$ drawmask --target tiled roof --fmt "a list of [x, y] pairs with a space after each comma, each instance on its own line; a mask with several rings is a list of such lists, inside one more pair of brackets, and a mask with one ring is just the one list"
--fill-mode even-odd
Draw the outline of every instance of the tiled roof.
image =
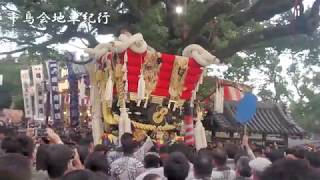
[[[290, 115], [284, 108], [277, 104], [266, 102], [268, 103], [262, 102], [258, 102], [257, 109], [256, 113], [251, 121], [247, 123], [247, 131], [254, 133], [276, 134], [299, 135], [303, 134], [304, 130], [295, 123]], [[224, 114], [214, 114], [213, 118], [218, 127], [219, 130], [227, 131], [236, 132], [244, 128], [244, 126], [239, 123], [235, 120], [235, 115], [237, 102], [224, 102]]]

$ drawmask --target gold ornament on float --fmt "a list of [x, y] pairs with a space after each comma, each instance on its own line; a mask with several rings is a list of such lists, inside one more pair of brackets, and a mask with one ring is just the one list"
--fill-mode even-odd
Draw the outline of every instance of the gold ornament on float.
[[159, 110], [153, 114], [153, 118], [152, 118], [154, 123], [157, 125], [162, 123], [163, 122], [165, 117], [168, 113], [168, 108], [162, 107], [161, 106], [160, 110]]
[[160, 69], [161, 63], [157, 62], [159, 57], [157, 52], [152, 52], [148, 51], [146, 55], [145, 60], [142, 66], [144, 77], [146, 84], [146, 93], [148, 97], [151, 93], [156, 87], [158, 79], [158, 74]]
[[184, 57], [176, 56], [174, 63], [174, 64], [170, 81], [169, 92], [170, 95], [172, 100], [179, 100], [182, 93], [186, 88], [184, 87], [185, 79], [187, 73], [188, 67], [188, 58]]

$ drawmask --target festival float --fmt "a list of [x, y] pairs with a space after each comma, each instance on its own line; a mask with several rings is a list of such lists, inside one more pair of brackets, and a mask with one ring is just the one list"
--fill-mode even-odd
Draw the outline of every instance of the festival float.
[[[92, 130], [94, 143], [98, 144], [107, 141], [117, 145], [122, 134], [127, 132], [132, 133], [138, 140], [145, 134], [149, 134], [159, 145], [175, 141], [182, 141], [199, 149], [207, 147], [207, 136], [212, 140], [218, 138], [217, 133], [224, 133], [223, 137], [228, 136], [233, 139], [240, 138], [241, 134], [248, 132], [262, 134], [262, 140], [267, 134], [294, 135], [301, 135], [304, 131], [291, 121], [288, 113], [278, 105], [261, 102], [257, 103], [257, 99], [251, 92], [253, 87], [212, 76], [205, 76], [207, 67], [212, 64], [218, 64], [220, 60], [200, 46], [195, 44], [188, 45], [182, 52], [182, 56], [158, 52], [146, 44], [142, 34], [122, 34], [114, 41], [99, 44], [93, 49], [84, 49], [92, 61], [85, 65], [67, 64], [67, 71], [59, 75], [57, 62], [51, 60], [47, 62], [48, 79], [46, 84], [47, 88], [42, 88], [44, 77], [42, 67], [38, 65], [32, 68], [34, 78], [32, 95], [35, 103], [35, 108], [29, 108], [30, 93], [24, 92], [26, 115], [33, 120], [43, 120], [45, 116], [44, 111], [49, 116], [55, 126], [62, 126], [71, 130], [88, 127]], [[22, 70], [23, 89], [27, 89], [30, 85], [30, 79], [26, 70]], [[246, 97], [252, 97], [251, 105], [240, 106], [246, 101]], [[47, 89], [49, 96], [44, 102], [46, 92], [42, 89]], [[244, 115], [245, 119], [238, 116], [239, 112]], [[206, 134], [207, 130], [211, 131], [211, 137]], [[31, 109], [39, 109], [34, 114]], [[72, 54], [67, 58], [73, 58]]]
[[[93, 49], [86, 49], [87, 53], [94, 57], [94, 61], [86, 66], [89, 74], [91, 85], [91, 90], [90, 94], [91, 98], [93, 119], [92, 124], [94, 139], [97, 144], [103, 131], [103, 124], [101, 120], [108, 126], [117, 125], [119, 131], [118, 136], [126, 132], [134, 133], [131, 129], [137, 129], [145, 131], [151, 131], [160, 133], [166, 131], [175, 131], [184, 132], [184, 142], [191, 145], [199, 143], [199, 146], [206, 146], [204, 131], [201, 121], [202, 111], [200, 107], [196, 102], [196, 95], [203, 78], [206, 67], [211, 64], [218, 64], [219, 60], [199, 45], [193, 44], [186, 47], [183, 51], [182, 56], [175, 55], [158, 52], [147, 45], [140, 33], [132, 35], [122, 33], [118, 39], [109, 43], [103, 43], [98, 45]], [[193, 123], [194, 119], [197, 119], [195, 127]]]
[[214, 137], [217, 131], [227, 132], [232, 139], [234, 134], [240, 135], [244, 133], [257, 133], [261, 135], [260, 141], [266, 142], [268, 134], [283, 138], [285, 145], [289, 135], [301, 136], [304, 132], [292, 119], [286, 108], [278, 104], [267, 102], [257, 102], [257, 97], [251, 93], [252, 87], [242, 84], [209, 76], [205, 77], [209, 85], [208, 96], [199, 95], [198, 90], [203, 82], [206, 69], [210, 64], [218, 64], [219, 60], [199, 45], [191, 44], [184, 49], [181, 56], [158, 52], [147, 45], [140, 33], [134, 35], [122, 33], [118, 39], [109, 43], [98, 44], [94, 49], [85, 49], [95, 60], [86, 66], [91, 82], [92, 124], [94, 139], [97, 144], [103, 132], [103, 122], [107, 127], [114, 126], [118, 128], [118, 137], [125, 132], [129, 132], [139, 136], [141, 130], [147, 132], [156, 132], [155, 138], [159, 141], [176, 134], [182, 136], [184, 143], [195, 146], [197, 150], [207, 146], [206, 132], [201, 120], [210, 116], [207, 112], [213, 112], [215, 117], [210, 122], [218, 121], [219, 127], [210, 126], [206, 129], [211, 131]]

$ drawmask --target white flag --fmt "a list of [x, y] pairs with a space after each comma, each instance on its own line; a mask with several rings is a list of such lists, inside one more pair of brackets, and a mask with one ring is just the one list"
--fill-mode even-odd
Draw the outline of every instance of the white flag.
[[40, 121], [44, 121], [45, 119], [45, 99], [46, 101], [44, 88], [44, 82], [43, 65], [41, 64], [37, 65], [32, 66], [33, 83], [34, 87], [34, 104], [35, 116], [35, 120]]
[[31, 93], [32, 95], [31, 86], [31, 82], [29, 72], [29, 70], [21, 70], [20, 72], [22, 87], [22, 91], [23, 95], [24, 105], [25, 117], [28, 118], [33, 118], [33, 111], [32, 104]]

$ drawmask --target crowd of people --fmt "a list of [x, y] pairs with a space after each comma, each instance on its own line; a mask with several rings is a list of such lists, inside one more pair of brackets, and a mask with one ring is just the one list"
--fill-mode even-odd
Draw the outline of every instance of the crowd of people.
[[155, 145], [152, 139], [146, 135], [142, 138], [136, 139], [132, 134], [128, 133], [123, 134], [120, 139], [120, 146], [116, 148], [111, 148], [103, 144], [94, 146], [90, 137], [77, 135], [66, 139], [62, 138], [56, 133], [52, 129], [48, 128], [46, 137], [36, 138], [30, 133], [23, 135], [8, 135], [0, 130], [1, 149], [0, 162], [0, 179], [3, 180], [160, 180], [164, 179], [171, 180], [315, 180], [320, 179], [320, 152], [313, 152], [298, 148], [288, 149], [272, 148], [274, 149], [263, 149], [251, 146], [249, 142], [248, 138], [245, 134], [242, 141], [239, 145], [227, 143], [197, 151], [192, 147], [181, 143], [173, 143], [159, 147]]

